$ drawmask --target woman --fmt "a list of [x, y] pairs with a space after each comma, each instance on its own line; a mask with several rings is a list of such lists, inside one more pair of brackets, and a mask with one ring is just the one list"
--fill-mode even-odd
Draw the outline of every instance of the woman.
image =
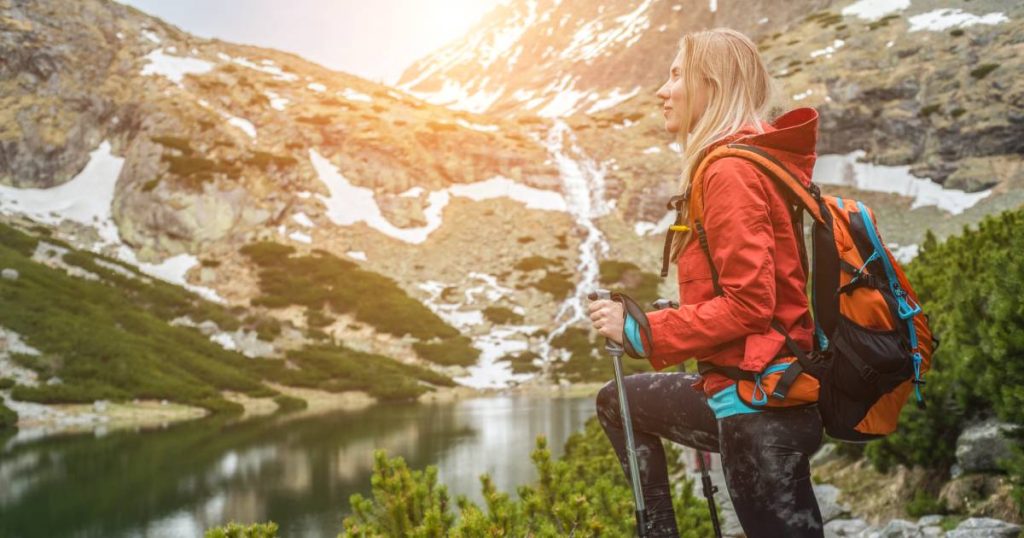
[[[691, 182], [703, 181], [705, 229], [721, 292], [714, 290], [708, 256], [689, 235], [675, 234], [670, 258], [677, 263], [681, 307], [647, 313], [651, 336], [639, 342], [656, 371], [694, 357], [702, 364], [759, 372], [782, 352], [785, 337], [770, 326], [775, 318], [802, 350], [810, 350], [813, 327], [805, 291], [806, 279], [796, 233], [786, 203], [769, 177], [750, 161], [730, 156], [709, 164], [701, 178], [690, 178], [704, 155], [723, 144], [739, 141], [767, 151], [804, 181], [810, 176], [815, 160], [817, 113], [811, 108], [794, 109], [769, 124], [761, 119], [771, 100], [772, 81], [755, 46], [745, 35], [726, 28], [685, 34], [670, 69], [669, 78], [656, 94], [664, 103], [665, 130], [676, 134], [683, 149], [680, 193], [687, 193]], [[711, 370], [704, 375], [684, 373], [650, 373], [627, 376], [624, 383], [633, 423], [642, 484], [653, 536], [677, 536], [661, 437], [693, 448], [720, 453], [727, 487], [740, 522], [749, 537], [823, 536], [822, 523], [809, 472], [809, 456], [821, 445], [822, 427], [817, 407], [806, 406], [777, 410], [757, 409], [739, 400], [732, 379]], [[610, 381], [597, 396], [598, 417], [626, 471], [626, 450], [615, 385]], [[598, 299], [588, 306], [593, 326], [601, 335], [621, 343], [624, 322], [621, 304]]]

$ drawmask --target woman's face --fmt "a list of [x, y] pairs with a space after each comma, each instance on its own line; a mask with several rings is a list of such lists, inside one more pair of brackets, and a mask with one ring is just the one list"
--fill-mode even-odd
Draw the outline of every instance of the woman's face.
[[707, 104], [707, 91], [705, 86], [701, 84], [695, 95], [689, 96], [691, 101], [691, 108], [686, 111], [686, 97], [682, 72], [682, 51], [675, 58], [671, 65], [668, 79], [656, 94], [663, 102], [663, 113], [665, 121], [665, 130], [676, 135], [682, 127], [685, 118], [684, 114], [689, 114], [689, 126], [691, 130], [700, 118]]

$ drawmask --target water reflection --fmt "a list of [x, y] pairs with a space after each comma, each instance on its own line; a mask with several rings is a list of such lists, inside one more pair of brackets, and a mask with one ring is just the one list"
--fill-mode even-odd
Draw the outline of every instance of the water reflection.
[[203, 529], [230, 521], [278, 521], [284, 536], [336, 536], [348, 507], [349, 495], [358, 492], [368, 496], [373, 450], [384, 447], [391, 455], [402, 455], [414, 469], [437, 463], [440, 478], [452, 494], [464, 494], [480, 504], [479, 474], [490, 473], [499, 488], [514, 494], [515, 488], [536, 478], [529, 456], [537, 435], [546, 435], [557, 455], [567, 437], [594, 413], [592, 399], [555, 399], [520, 397], [498, 397], [435, 405], [381, 405], [357, 412], [337, 412], [314, 417], [268, 417], [239, 422], [213, 418], [146, 432], [112, 432], [101, 436], [78, 434], [28, 440], [0, 439], [0, 537], [201, 537]]

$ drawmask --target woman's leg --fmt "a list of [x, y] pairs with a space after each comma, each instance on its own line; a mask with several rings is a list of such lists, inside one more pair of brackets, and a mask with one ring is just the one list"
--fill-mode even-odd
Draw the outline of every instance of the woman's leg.
[[822, 425], [817, 407], [804, 408], [735, 415], [720, 420], [721, 455], [727, 486], [737, 515], [749, 538], [770, 537], [823, 537], [822, 519], [812, 487], [808, 459], [820, 445], [822, 438]]
[[[675, 373], [644, 373], [624, 377], [624, 385], [630, 413], [644, 498], [648, 512], [653, 536], [678, 536], [664, 451], [660, 438], [664, 437], [678, 443], [704, 450], [718, 452], [718, 424], [702, 393], [691, 387], [698, 378], [697, 374]], [[617, 390], [613, 380], [600, 389], [597, 398], [597, 416], [615, 451], [628, 481], [628, 458]]]

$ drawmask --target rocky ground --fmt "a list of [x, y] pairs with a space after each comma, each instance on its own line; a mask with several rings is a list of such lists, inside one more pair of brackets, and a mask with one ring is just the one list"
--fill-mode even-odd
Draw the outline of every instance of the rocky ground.
[[[814, 488], [824, 521], [826, 537], [889, 538], [1012, 538], [1020, 535], [1022, 520], [1011, 496], [1011, 486], [1005, 474], [999, 474], [996, 462], [1010, 454], [1010, 441], [1004, 433], [1012, 426], [994, 421], [984, 421], [966, 429], [957, 441], [957, 462], [948, 476], [937, 475], [918, 468], [909, 469], [901, 466], [881, 474], [863, 457], [849, 455], [845, 447], [832, 443], [825, 444], [811, 460]], [[712, 477], [719, 490], [715, 497], [720, 510], [724, 536], [744, 537], [725, 488], [719, 459], [715, 454], [712, 461]], [[694, 451], [685, 448], [682, 456], [689, 476], [695, 483], [695, 495], [701, 495], [699, 469]], [[907, 515], [927, 509], [914, 503], [917, 495], [938, 497], [934, 508], [942, 508], [943, 513], [928, 513], [914, 517]]]

